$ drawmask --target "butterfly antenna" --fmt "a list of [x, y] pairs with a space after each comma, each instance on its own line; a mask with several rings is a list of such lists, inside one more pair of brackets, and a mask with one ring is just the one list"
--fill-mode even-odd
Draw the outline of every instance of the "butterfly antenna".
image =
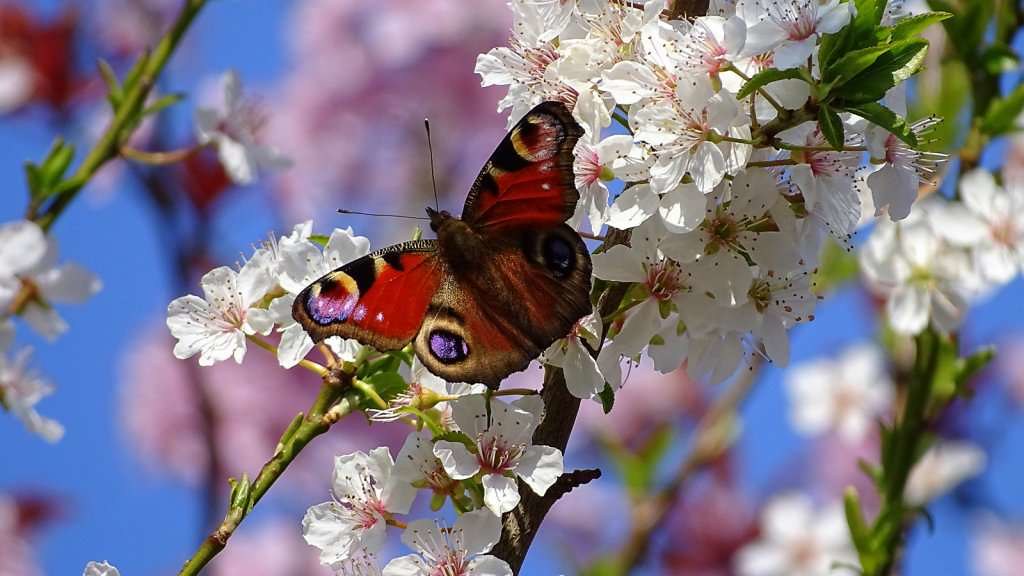
[[430, 130], [429, 118], [425, 118], [424, 122], [426, 133], [428, 146], [428, 150], [432, 183], [434, 197], [435, 199], [435, 209], [439, 210], [438, 194], [437, 189], [433, 155]]
[[402, 218], [406, 219], [427, 220], [430, 218], [417, 216], [382, 213], [377, 213], [358, 211], [343, 209], [337, 209], [337, 213], [342, 214], [360, 215], [382, 217]]

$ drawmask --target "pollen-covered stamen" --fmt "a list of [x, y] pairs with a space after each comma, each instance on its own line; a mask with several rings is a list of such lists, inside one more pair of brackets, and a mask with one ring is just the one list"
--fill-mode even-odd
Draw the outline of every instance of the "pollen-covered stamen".
[[596, 149], [590, 146], [581, 146], [576, 155], [576, 160], [574, 166], [577, 187], [589, 186], [597, 182], [601, 177], [603, 167]]
[[748, 297], [758, 312], [762, 314], [769, 310], [784, 318], [789, 325], [814, 320], [813, 310], [816, 304], [816, 299], [810, 291], [811, 276], [813, 271], [805, 271], [782, 275], [769, 271], [753, 281], [748, 291]]
[[[843, 151], [832, 150], [820, 130], [816, 128], [807, 137], [805, 143], [807, 148], [794, 152], [793, 159], [808, 164], [815, 177], [852, 177], [855, 168], [859, 163], [859, 152], [842, 150]], [[848, 140], [845, 144], [855, 146], [861, 144], [859, 140]]]
[[706, 221], [702, 226], [708, 236], [708, 242], [705, 250], [706, 254], [713, 254], [722, 249], [737, 249], [739, 242], [739, 235], [743, 228], [734, 216], [723, 210], [719, 210], [714, 217]]
[[792, 41], [802, 41], [815, 34], [819, 11], [818, 0], [798, 0], [781, 2], [774, 0], [766, 8], [767, 15], [781, 28], [787, 33], [787, 38]]
[[477, 440], [478, 453], [477, 458], [483, 474], [497, 474], [502, 475], [514, 470], [525, 450], [525, 446], [509, 443], [500, 433], [496, 434], [491, 430], [480, 435]]
[[686, 41], [682, 47], [683, 59], [687, 68], [701, 70], [713, 75], [718, 73], [723, 67], [729, 63], [726, 57], [727, 49], [719, 43], [712, 32], [703, 21], [697, 20], [686, 37]]
[[679, 293], [688, 289], [683, 281], [681, 268], [675, 261], [665, 258], [657, 262], [645, 264], [647, 275], [645, 284], [651, 296], [657, 300], [662, 301], [670, 300]]
[[377, 495], [377, 481], [371, 473], [361, 466], [357, 472], [357, 477], [348, 476], [344, 477], [344, 485], [348, 491], [341, 493], [332, 488], [332, 497], [338, 508], [340, 515], [355, 525], [365, 529], [371, 528], [389, 515], [386, 506]]
[[469, 562], [462, 530], [457, 528], [449, 529], [435, 521], [436, 530], [426, 531], [414, 530], [412, 536], [413, 543], [423, 558], [431, 568], [430, 576], [469, 576]]
[[[938, 166], [948, 158], [946, 154], [916, 150], [891, 133], [886, 136], [884, 144], [884, 161], [896, 167], [912, 170], [917, 173], [921, 184], [933, 183], [937, 180], [936, 175]], [[911, 125], [911, 130], [915, 135], [919, 144], [926, 144], [934, 141], [929, 136], [933, 131], [934, 127], [942, 121], [939, 117], [932, 116], [920, 120]]]

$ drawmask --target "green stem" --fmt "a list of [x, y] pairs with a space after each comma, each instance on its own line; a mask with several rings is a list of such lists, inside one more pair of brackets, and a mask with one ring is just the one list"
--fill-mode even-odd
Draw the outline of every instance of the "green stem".
[[121, 144], [129, 137], [148, 96], [161, 72], [200, 10], [205, 6], [208, 0], [185, 0], [180, 12], [169, 30], [161, 39], [151, 54], [143, 57], [144, 61], [141, 75], [125, 95], [113, 118], [99, 139], [71, 177], [60, 185], [60, 191], [41, 216], [31, 215], [44, 230], [48, 230], [71, 202], [102, 166], [119, 155]]
[[311, 408], [297, 425], [290, 425], [282, 436], [275, 454], [262, 468], [250, 487], [247, 496], [232, 502], [220, 526], [211, 533], [182, 567], [178, 576], [194, 576], [216, 556], [226, 545], [230, 537], [252, 509], [280, 477], [296, 457], [311, 440], [327, 431], [338, 418], [352, 411], [358, 403], [353, 393], [344, 394], [354, 379], [353, 372], [341, 372], [342, 383], [325, 382]]
[[882, 507], [872, 531], [881, 542], [882, 557], [876, 568], [865, 571], [866, 576], [886, 576], [890, 574], [905, 539], [904, 521], [907, 507], [904, 501], [904, 494], [908, 478], [915, 463], [926, 429], [927, 411], [940, 353], [939, 335], [929, 329], [920, 334], [916, 340], [915, 362], [902, 415], [891, 436], [891, 446], [883, 463], [885, 493]]

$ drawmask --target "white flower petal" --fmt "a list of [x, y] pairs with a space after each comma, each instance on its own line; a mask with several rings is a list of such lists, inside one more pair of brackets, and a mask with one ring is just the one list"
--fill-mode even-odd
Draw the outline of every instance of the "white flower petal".
[[485, 506], [499, 516], [514, 509], [518, 505], [520, 498], [515, 479], [495, 474], [488, 474], [483, 476], [482, 481], [484, 492], [484, 500]]
[[441, 462], [447, 474], [452, 478], [458, 480], [470, 478], [480, 470], [480, 466], [476, 457], [462, 443], [441, 440], [434, 444], [433, 453]]
[[553, 485], [562, 474], [564, 470], [563, 455], [558, 449], [548, 446], [531, 446], [524, 453], [515, 470], [516, 474], [539, 496], [543, 496], [548, 488]]

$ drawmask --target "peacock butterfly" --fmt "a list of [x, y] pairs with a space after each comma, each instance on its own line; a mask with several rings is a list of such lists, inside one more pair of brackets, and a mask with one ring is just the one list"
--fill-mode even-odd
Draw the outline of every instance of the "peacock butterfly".
[[507, 375], [523, 369], [554, 341], [566, 335], [579, 319], [590, 312], [591, 259], [582, 238], [565, 222], [574, 211], [579, 197], [574, 183], [572, 150], [583, 132], [562, 103], [546, 102], [535, 107], [503, 138], [475, 181], [467, 197], [461, 219], [427, 207], [431, 227], [437, 239], [412, 241], [388, 247], [344, 265], [307, 286], [295, 299], [292, 314], [316, 342], [335, 335], [356, 340], [379, 350], [397, 350], [412, 342], [416, 354], [429, 371], [448, 381], [480, 382], [495, 390]]

